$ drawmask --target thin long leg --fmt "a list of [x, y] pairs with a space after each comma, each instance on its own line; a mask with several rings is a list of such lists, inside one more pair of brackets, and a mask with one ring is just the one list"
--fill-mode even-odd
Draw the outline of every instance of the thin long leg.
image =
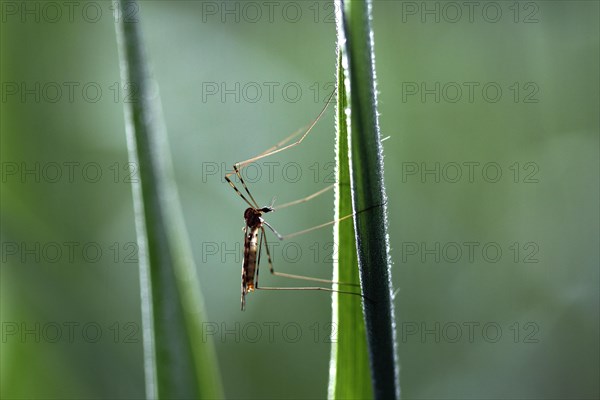
[[294, 290], [317, 290], [330, 292], [334, 292], [344, 294], [349, 294], [358, 296], [367, 299], [369, 299], [360, 293], [348, 291], [344, 291], [333, 289], [321, 287], [256, 287], [255, 290], [285, 290], [289, 291]]
[[[235, 172], [226, 173], [225, 178], [230, 185], [243, 200], [247, 203], [253, 208], [260, 208], [256, 201], [253, 197], [244, 181], [238, 168], [236, 163], [233, 167]], [[247, 200], [245, 196], [241, 193], [235, 185], [230, 179], [229, 177], [235, 173], [238, 177], [246, 192], [254, 203], [254, 204]]]
[[269, 260], [269, 263], [271, 263], [270, 255], [268, 251], [268, 246], [266, 242], [265, 234], [264, 233], [264, 229], [262, 229], [260, 233], [261, 236], [259, 240], [258, 251], [256, 266], [255, 273], [255, 289], [258, 289], [259, 279], [259, 270], [261, 254], [262, 244], [263, 240], [265, 240], [265, 247], [267, 248], [267, 252]]
[[313, 199], [314, 198], [332, 189], [335, 185], [336, 184], [333, 184], [320, 190], [310, 195], [300, 199], [291, 202], [285, 203], [275, 208], [275, 210], [279, 210], [287, 207], [303, 203]]
[[[251, 163], [298, 145], [307, 137], [310, 132], [326, 111], [336, 91], [334, 90], [327, 100], [326, 104], [318, 115], [307, 127], [295, 132], [290, 136], [257, 156], [235, 164], [234, 169], [236, 165], [240, 169]], [[302, 133], [302, 136], [298, 140], [290, 144], [284, 145], [300, 134]]]
[[238, 196], [240, 196], [249, 206], [253, 208], [258, 208], [253, 204], [242, 194], [231, 180], [230, 180], [228, 175], [226, 175], [225, 178], [231, 187], [234, 189]]
[[283, 236], [283, 240], [284, 240], [304, 234], [332, 225], [336, 223], [352, 217], [355, 214], [350, 214], [335, 220], [331, 221], [306, 229], [286, 235]]
[[285, 238], [275, 230], [270, 224], [263, 220], [263, 222], [262, 223], [268, 227], [278, 238], [279, 240], [283, 240]]
[[361, 286], [356, 284], [338, 282], [315, 278], [303, 276], [280, 273], [274, 271], [269, 249], [266, 240], [266, 235], [262, 227], [262, 233], [259, 245], [259, 252], [257, 262], [256, 273], [255, 290], [266, 290], [289, 291], [293, 291], [310, 290], [332, 292], [344, 294], [348, 294], [358, 296], [366, 300], [373, 301], [361, 293], [340, 290], [315, 286], [307, 287], [259, 287], [258, 279], [260, 260], [261, 242], [264, 241], [271, 273], [274, 275], [296, 279], [307, 280], [342, 285]]
[[[241, 285], [241, 311], [245, 311], [246, 299], [247, 292], [246, 287], [246, 270], [242, 268]], [[246, 227], [243, 228], [244, 234], [244, 244], [246, 240], [246, 235], [247, 229]]]
[[[261, 238], [261, 243], [264, 239], [266, 252], [268, 260], [270, 271], [272, 275], [294, 279], [333, 284], [353, 286], [360, 286], [353, 283], [346, 283], [333, 281], [324, 279], [292, 274], [277, 272], [274, 269], [268, 245], [266, 241], [266, 234], [264, 228], [261, 228], [262, 233]], [[257, 263], [256, 275], [258, 276], [258, 272], [259, 264]], [[256, 283], [256, 288], [258, 288], [258, 278]], [[260, 253], [258, 257], [258, 262], [260, 259]], [[259, 250], [260, 252], [260, 245]]]
[[[233, 167], [235, 172], [230, 172], [225, 175], [225, 179], [241, 198], [249, 205], [254, 208], [260, 208], [250, 192], [241, 175], [240, 170], [245, 166], [253, 162], [300, 144], [303, 141], [325, 112], [336, 91], [334, 90], [327, 100], [326, 104], [315, 120], [311, 122], [308, 126], [297, 131], [274, 146], [268, 149], [259, 155], [250, 159], [240, 162], [236, 162]], [[231, 180], [230, 177], [236, 173], [246, 192], [252, 201], [251, 203], [240, 191]], [[303, 133], [300, 139], [293, 143], [288, 145], [284, 145], [301, 133]]]
[[304, 234], [332, 225], [336, 223], [350, 218], [356, 214], [357, 215], [370, 210], [373, 208], [378, 207], [384, 205], [387, 201], [379, 205], [369, 207], [365, 209], [359, 211], [355, 213], [349, 214], [345, 216], [338, 219], [334, 220], [306, 229], [296, 232], [290, 234], [284, 235], [282, 240], [284, 240]]

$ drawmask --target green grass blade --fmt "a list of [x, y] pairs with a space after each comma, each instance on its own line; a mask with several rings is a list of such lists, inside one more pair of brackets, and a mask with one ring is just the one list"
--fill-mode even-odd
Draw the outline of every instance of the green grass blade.
[[371, 0], [338, 1], [341, 12], [341, 19], [338, 28], [339, 41], [342, 53], [345, 87], [349, 105], [349, 140], [351, 185], [357, 248], [358, 260], [363, 294], [369, 299], [363, 303], [373, 387], [375, 399], [392, 399], [400, 396], [396, 350], [394, 311], [392, 299], [391, 265], [387, 227], [386, 197], [383, 176], [383, 151], [378, 123], [373, 46], [373, 34], [371, 26]]
[[[360, 298], [333, 292], [332, 324], [336, 332], [336, 338], [332, 346], [329, 391], [329, 399], [370, 399], [373, 395], [370, 374], [365, 327]], [[341, 55], [339, 53], [337, 71], [338, 100], [336, 118], [336, 167], [335, 220], [352, 213], [352, 200], [350, 188], [350, 176], [348, 152], [348, 134], [345, 111], [348, 105], [343, 80], [344, 76], [341, 61]], [[348, 219], [334, 224], [334, 242], [337, 246], [333, 280], [343, 282], [360, 284], [355, 238], [354, 224]]]
[[174, 181], [173, 171], [158, 93], [147, 63], [143, 47], [138, 13], [135, 20], [127, 17], [129, 11], [138, 9], [135, 1], [121, 0], [116, 3], [116, 27], [121, 69], [121, 79], [136, 89], [137, 97], [132, 103], [125, 103], [126, 130], [130, 161], [139, 167], [139, 179], [133, 183], [133, 195], [139, 252], [146, 389], [146, 397], [151, 398], [211, 398], [222, 397], [222, 390], [212, 342], [202, 340], [201, 323], [204, 312], [193, 260]]

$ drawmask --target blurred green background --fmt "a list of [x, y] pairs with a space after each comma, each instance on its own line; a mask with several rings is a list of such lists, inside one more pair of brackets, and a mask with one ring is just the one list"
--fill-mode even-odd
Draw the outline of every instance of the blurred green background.
[[[384, 144], [399, 353], [404, 399], [504, 398], [541, 399], [599, 398], [599, 7], [596, 1], [475, 2], [471, 11], [463, 3], [376, 1], [373, 8], [381, 127]], [[135, 89], [120, 81], [111, 2], [2, 2], [1, 33], [1, 214], [2, 224], [0, 397], [5, 398], [143, 398], [144, 392], [137, 257], [129, 177], [136, 178], [135, 165], [128, 165], [122, 103], [135, 98]], [[324, 398], [327, 390], [331, 303], [328, 294], [305, 292], [262, 292], [249, 295], [247, 312], [239, 312], [239, 297], [243, 203], [222, 179], [227, 166], [260, 153], [317, 116], [335, 77], [335, 26], [330, 2], [255, 2], [147, 1], [124, 17], [140, 20], [163, 104], [181, 199], [208, 313], [204, 340], [214, 339], [227, 398]], [[334, 126], [331, 110], [303, 144], [245, 171], [258, 203], [292, 201], [327, 186], [333, 166]], [[329, 228], [273, 247], [275, 267], [282, 271], [325, 277], [332, 273], [328, 261], [334, 249]], [[284, 234], [333, 219], [332, 193], [310, 203], [269, 215], [268, 221]], [[264, 265], [261, 282], [274, 287], [296, 284], [269, 276]]]

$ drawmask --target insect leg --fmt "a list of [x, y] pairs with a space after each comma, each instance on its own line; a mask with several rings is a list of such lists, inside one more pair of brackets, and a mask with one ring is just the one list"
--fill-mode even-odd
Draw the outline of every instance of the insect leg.
[[[316, 118], [309, 124], [305, 127], [295, 132], [290, 136], [257, 156], [241, 162], [235, 164], [240, 168], [240, 169], [251, 163], [293, 147], [301, 143], [306, 138], [313, 128], [323, 115], [327, 109], [336, 91], [335, 89], [327, 100], [326, 104]], [[293, 143], [285, 145], [287, 143], [300, 134], [303, 135]]]
[[318, 278], [299, 275], [276, 272], [274, 269], [270, 253], [266, 239], [266, 235], [265, 231], [263, 227], [260, 227], [263, 233], [262, 237], [265, 241], [265, 247], [269, 265], [270, 271], [272, 275], [294, 279], [304, 280], [323, 283], [343, 285], [354, 286], [359, 286], [359, 284], [338, 282], [325, 279]]

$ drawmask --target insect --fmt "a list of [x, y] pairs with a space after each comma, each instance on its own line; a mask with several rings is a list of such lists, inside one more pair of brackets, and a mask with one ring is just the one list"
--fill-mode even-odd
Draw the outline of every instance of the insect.
[[[257, 156], [233, 165], [233, 170], [225, 175], [225, 179], [235, 191], [249, 206], [244, 212], [245, 225], [244, 229], [244, 250], [241, 279], [241, 311], [246, 308], [246, 295], [255, 290], [317, 290], [353, 294], [361, 297], [361, 293], [342, 291], [318, 286], [298, 287], [259, 287], [259, 270], [262, 245], [264, 244], [271, 274], [278, 276], [308, 281], [324, 283], [358, 286], [354, 284], [335, 282], [328, 280], [305, 276], [278, 272], [274, 270], [269, 248], [267, 244], [265, 227], [269, 228], [280, 240], [286, 239], [324, 227], [353, 216], [351, 215], [285, 236], [280, 235], [268, 222], [263, 219], [263, 215], [274, 211], [273, 202], [268, 206], [260, 207], [254, 198], [243, 179], [240, 172], [242, 168], [251, 163], [283, 151], [299, 144], [304, 140], [323, 115], [335, 93], [335, 90], [329, 97], [326, 104], [316, 118], [308, 126], [297, 131], [282, 141]], [[307, 197], [278, 206], [277, 210], [308, 201], [333, 188], [333, 184]], [[240, 191], [230, 178], [232, 175], [236, 175], [240, 182], [246, 195]], [[288, 143], [298, 136], [301, 136], [294, 142]]]

